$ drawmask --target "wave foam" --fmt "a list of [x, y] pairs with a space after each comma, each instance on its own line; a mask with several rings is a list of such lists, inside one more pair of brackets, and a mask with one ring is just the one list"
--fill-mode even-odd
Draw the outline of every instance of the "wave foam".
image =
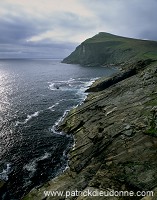
[[2, 169], [4, 170], [0, 173], [0, 179], [6, 181], [8, 180], [8, 175], [11, 171], [11, 165], [9, 162], [6, 166], [6, 169]]
[[56, 103], [48, 108], [49, 110], [54, 111], [56, 111], [54, 109], [58, 104], [59, 106], [59, 102]]
[[58, 90], [65, 91], [70, 90], [74, 90], [78, 89], [79, 84], [82, 82], [81, 80], [73, 78], [69, 78], [71, 79], [64, 81], [60, 81], [48, 82], [49, 86], [48, 87], [49, 89], [54, 91], [60, 89]]
[[39, 113], [42, 111], [38, 111], [30, 115], [27, 115], [27, 117], [23, 122], [17, 121], [15, 125], [16, 126], [20, 125], [21, 123], [22, 125], [25, 124], [33, 118], [37, 117], [38, 115], [39, 117]]
[[65, 133], [61, 132], [60, 132], [56, 129], [58, 129], [58, 124], [62, 122], [63, 121], [65, 117], [68, 113], [70, 110], [65, 110], [63, 114], [55, 123], [52, 127], [51, 129], [51, 133], [52, 131], [53, 133], [62, 135]]
[[51, 154], [47, 152], [45, 154], [31, 161], [23, 167], [23, 169], [28, 171], [31, 172], [32, 175], [36, 170], [37, 164], [37, 162], [45, 159], [51, 156]]
[[79, 91], [80, 89], [80, 92], [84, 92], [93, 82], [99, 78], [99, 77], [95, 78], [91, 78], [90, 80], [87, 78], [71, 78], [68, 80], [64, 81], [60, 81], [48, 82], [49, 86], [48, 87], [49, 89], [55, 91], [53, 90], [69, 91]]
[[49, 88], [51, 90], [55, 90], [59, 89], [59, 85], [58, 85], [54, 83], [50, 83]]
[[101, 77], [95, 77], [97, 78], [92, 78], [88, 81], [84, 81], [83, 83], [84, 83], [80, 88], [76, 94], [81, 97], [80, 98], [81, 101], [79, 105], [86, 99], [88, 93], [85, 93], [85, 92], [96, 80], [100, 78]]
[[[86, 99], [87, 95], [88, 94], [84, 92], [86, 91], [99, 77], [95, 77], [97, 78], [91, 78], [91, 79], [87, 81], [87, 78], [82, 78], [74, 79], [72, 78], [65, 82], [71, 82], [75, 83], [75, 88], [77, 87], [77, 90], [76, 95], [78, 95], [80, 100], [79, 102], [80, 103], [75, 106], [73, 106], [69, 109], [65, 110], [62, 116], [57, 120], [53, 126], [52, 125], [51, 131], [56, 134], [64, 134], [63, 132], [59, 132], [58, 129], [58, 125], [63, 121], [65, 117], [72, 108], [76, 108], [79, 105]], [[55, 107], [57, 105], [55, 104], [52, 106], [48, 108], [51, 109]], [[69, 101], [70, 99], [62, 99], [62, 100], [59, 101]], [[75, 100], [77, 99], [72, 99], [70, 100]], [[79, 83], [78, 82], [81, 84], [77, 85]], [[77, 84], [76, 83], [77, 81]]]

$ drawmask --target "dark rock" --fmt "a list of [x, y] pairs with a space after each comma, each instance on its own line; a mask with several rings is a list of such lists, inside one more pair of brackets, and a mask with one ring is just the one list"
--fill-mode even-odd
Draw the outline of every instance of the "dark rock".
[[136, 74], [136, 69], [134, 68], [135, 69], [130, 69], [124, 72], [120, 73], [119, 74], [114, 76], [110, 78], [109, 78], [103, 82], [100, 83], [93, 87], [91, 87], [84, 92], [96, 92], [101, 91], [121, 81], [132, 76]]
[[[43, 194], [44, 190], [57, 191], [72, 191], [76, 190], [84, 191], [88, 189], [93, 190], [104, 191], [113, 189], [118, 191], [124, 189], [128, 191], [149, 191], [153, 190], [156, 191], [157, 185], [157, 138], [148, 131], [155, 131], [157, 119], [156, 111], [157, 101], [157, 77], [155, 72], [157, 69], [157, 62], [144, 67], [139, 67], [139, 62], [136, 67], [134, 64], [134, 73], [128, 78], [124, 78], [116, 83], [112, 84], [112, 87], [106, 87], [106, 89], [89, 95], [85, 103], [74, 109], [73, 109], [60, 125], [61, 129], [68, 134], [73, 133], [75, 140], [75, 147], [71, 151], [69, 157], [69, 169], [58, 177], [52, 180], [47, 184], [37, 189], [32, 190], [23, 200], [31, 199], [36, 200], [44, 198]], [[90, 197], [82, 197], [70, 196], [62, 199], [74, 199], [81, 200], [83, 199], [90, 200]], [[62, 198], [58, 197], [47, 197], [47, 199], [53, 199], [58, 200]], [[154, 197], [147, 198], [137, 197], [136, 199], [148, 199], [155, 200]], [[121, 200], [119, 197], [112, 197], [108, 199]], [[124, 76], [122, 71], [120, 77]], [[96, 197], [97, 199], [101, 199], [100, 197]]]

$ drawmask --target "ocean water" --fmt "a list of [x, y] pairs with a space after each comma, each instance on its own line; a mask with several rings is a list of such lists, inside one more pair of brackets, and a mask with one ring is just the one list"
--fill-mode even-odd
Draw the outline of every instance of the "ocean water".
[[59, 62], [62, 60], [52, 59], [24, 60], [0, 60], [0, 179], [7, 181], [7, 193], [3, 193], [3, 199], [19, 199], [32, 188], [39, 185], [61, 173], [67, 166], [68, 162], [68, 152], [73, 143], [73, 138], [61, 132], [56, 132], [56, 125], [71, 108], [81, 103], [85, 99], [86, 95], [84, 92], [95, 79], [104, 76], [109, 76], [118, 70], [114, 68], [96, 67], [85, 67], [78, 65], [68, 65]]

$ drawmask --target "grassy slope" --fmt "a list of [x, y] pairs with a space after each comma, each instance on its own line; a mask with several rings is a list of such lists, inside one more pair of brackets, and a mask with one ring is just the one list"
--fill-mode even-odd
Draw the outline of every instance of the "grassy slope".
[[155, 41], [144, 40], [129, 38], [118, 36], [107, 33], [100, 33], [90, 39], [88, 39], [84, 42], [89, 43], [99, 43], [101, 42], [105, 44], [109, 43], [109, 45], [116, 49], [122, 49], [126, 50], [128, 48], [136, 50], [138, 53], [137, 57], [138, 56], [142, 56], [141, 55], [147, 58], [151, 58], [153, 59], [157, 58], [157, 42]]
[[88, 65], [103, 64], [117, 64], [127, 62], [131, 62], [136, 60], [147, 59], [157, 59], [157, 42], [155, 41], [143, 40], [128, 38], [118, 36], [107, 33], [105, 33], [101, 32], [93, 37], [86, 40], [78, 46], [74, 52], [69, 56], [63, 60], [63, 62], [68, 63], [75, 63]]

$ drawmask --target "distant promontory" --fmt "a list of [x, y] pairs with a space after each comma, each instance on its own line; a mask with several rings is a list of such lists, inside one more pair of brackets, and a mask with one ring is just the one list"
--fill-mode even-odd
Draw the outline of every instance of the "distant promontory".
[[152, 41], [136, 39], [128, 38], [114, 35], [109, 33], [101, 32], [99, 33], [93, 37], [88, 39], [83, 42], [67, 57], [62, 61], [63, 63], [72, 64], [79, 64], [87, 66], [108, 65], [117, 65], [123, 63], [129, 63], [134, 62], [141, 59], [149, 59], [147, 58], [154, 59], [157, 55], [157, 43], [156, 41]]

